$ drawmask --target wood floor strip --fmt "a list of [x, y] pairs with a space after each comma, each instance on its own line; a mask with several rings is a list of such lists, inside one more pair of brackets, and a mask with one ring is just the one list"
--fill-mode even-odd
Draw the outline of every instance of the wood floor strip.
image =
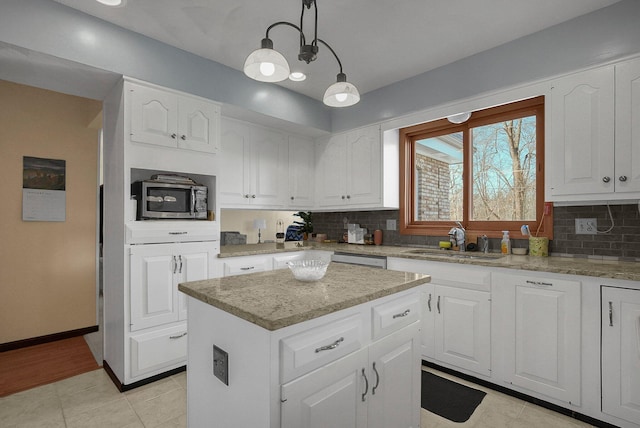
[[0, 397], [2, 397], [39, 386], [54, 382], [100, 368], [83, 337], [81, 336], [52, 342], [4, 352], [0, 353]]

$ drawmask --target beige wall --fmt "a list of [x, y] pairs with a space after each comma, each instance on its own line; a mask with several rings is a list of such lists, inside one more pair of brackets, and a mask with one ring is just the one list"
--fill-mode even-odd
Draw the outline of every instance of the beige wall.
[[286, 232], [287, 227], [295, 221], [301, 221], [301, 219], [292, 215], [296, 212], [282, 211], [242, 210], [239, 210], [221, 209], [221, 231], [236, 231], [247, 235], [247, 244], [253, 244], [257, 243], [258, 237], [258, 230], [253, 228], [253, 223], [255, 219], [266, 219], [267, 230], [260, 230], [261, 236], [261, 241], [265, 243], [265, 240], [275, 242], [276, 226], [277, 219], [283, 220], [284, 224], [284, 231]]
[[[0, 80], [0, 167], [2, 182], [0, 189], [0, 323], [0, 343], [4, 343], [82, 328], [96, 325], [96, 212], [99, 129], [88, 127], [103, 107], [100, 102], [20, 85]], [[23, 156], [59, 159], [66, 160], [66, 222], [22, 222], [22, 176]]]

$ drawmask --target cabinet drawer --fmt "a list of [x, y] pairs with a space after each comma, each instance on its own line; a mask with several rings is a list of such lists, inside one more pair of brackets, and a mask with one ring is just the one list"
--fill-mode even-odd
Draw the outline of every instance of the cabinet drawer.
[[228, 259], [223, 261], [223, 275], [228, 276], [248, 274], [252, 273], [268, 271], [272, 270], [272, 263], [271, 256], [260, 257], [244, 257], [240, 259]]
[[360, 315], [354, 315], [327, 325], [320, 326], [286, 338], [280, 341], [281, 361], [281, 383], [287, 382], [361, 348], [363, 344], [363, 323]]
[[290, 253], [279, 255], [273, 256], [273, 269], [276, 270], [281, 269], [285, 269], [288, 267], [287, 264], [289, 261], [300, 260], [304, 260], [306, 256], [305, 252], [300, 252]]
[[186, 363], [187, 349], [187, 325], [184, 323], [178, 326], [133, 336], [130, 337], [131, 378], [150, 372], [178, 366], [182, 363]]
[[419, 293], [413, 293], [373, 307], [372, 310], [373, 336], [373, 340], [376, 340], [391, 333], [420, 319], [420, 313], [421, 309]]

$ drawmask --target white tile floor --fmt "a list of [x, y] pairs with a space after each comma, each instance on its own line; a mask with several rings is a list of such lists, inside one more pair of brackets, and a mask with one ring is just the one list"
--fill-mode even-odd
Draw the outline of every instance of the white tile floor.
[[[104, 371], [100, 369], [0, 399], [0, 425], [4, 428], [37, 428], [41, 427], [52, 428], [98, 428], [186, 427], [186, 373], [181, 373], [121, 394]], [[468, 421], [459, 425], [422, 409], [421, 428], [461, 427], [494, 428], [506, 427], [513, 428], [570, 428], [591, 426], [579, 421], [437, 371], [428, 369], [439, 375], [487, 392], [487, 395]]]

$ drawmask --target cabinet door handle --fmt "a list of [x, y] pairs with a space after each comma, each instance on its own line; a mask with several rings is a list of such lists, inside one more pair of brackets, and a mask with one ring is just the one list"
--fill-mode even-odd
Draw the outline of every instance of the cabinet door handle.
[[429, 313], [430, 312], [432, 311], [431, 305], [432, 295], [433, 294], [429, 293], [428, 302], [427, 301]]
[[627, 181], [627, 176], [622, 175], [622, 176], [619, 177], [619, 181], [623, 182]]
[[245, 193], [244, 198], [249, 198], [249, 196], [250, 195], [246, 194]]
[[410, 309], [408, 309], [401, 313], [395, 314], [394, 314], [392, 318], [394, 319], [407, 316], [410, 312]]
[[174, 133], [172, 133], [170, 137], [173, 139], [176, 139], [177, 135]]
[[182, 135], [180, 136], [181, 140], [186, 140], [186, 136], [184, 135]]
[[526, 281], [527, 284], [531, 284], [537, 286], [553, 286], [553, 284], [539, 281], [535, 281], [527, 280]]
[[315, 352], [318, 353], [326, 350], [330, 350], [334, 349], [340, 345], [340, 343], [344, 341], [344, 337], [341, 337], [331, 344], [323, 346], [320, 347], [315, 349]]
[[345, 197], [343, 194], [341, 198], [342, 198], [344, 201]]
[[379, 374], [376, 368], [376, 364], [374, 361], [372, 365], [373, 366], [373, 370], [376, 376], [376, 383], [374, 387], [372, 389], [372, 395], [375, 395], [375, 392], [379, 385], [379, 383], [380, 379]]
[[183, 263], [181, 255], [177, 256], [179, 257], [179, 269], [178, 271], [181, 275], [182, 271]]
[[255, 268], [254, 266], [249, 266], [251, 267], [241, 267], [240, 269], [244, 271], [251, 270]]
[[171, 257], [173, 257], [173, 274], [175, 274], [177, 270], [177, 261], [175, 255]]
[[609, 326], [613, 327], [613, 305], [612, 301], [610, 301], [608, 302], [609, 308]]
[[602, 179], [602, 180], [604, 183], [608, 183], [610, 181], [610, 177], [608, 176], [604, 176]]
[[254, 194], [250, 196], [252, 197], [250, 198], [256, 198], [256, 195]]
[[437, 309], [439, 315], [441, 313], [440, 308], [440, 300], [441, 296], [438, 296], [437, 303]]
[[362, 395], [362, 402], [365, 402], [366, 400], [365, 398], [368, 392], [369, 384], [368, 385], [368, 380], [366, 376], [365, 370], [366, 369], [362, 368], [362, 376], [364, 377], [365, 383], [365, 390], [363, 394]]
[[171, 339], [178, 339], [187, 335], [187, 332], [182, 332], [184, 333], [177, 335], [168, 337]]
[[347, 199], [350, 199], [352, 197], [349, 195], [347, 195]]
[[294, 196], [291, 196], [290, 199], [293, 200], [294, 200]]

